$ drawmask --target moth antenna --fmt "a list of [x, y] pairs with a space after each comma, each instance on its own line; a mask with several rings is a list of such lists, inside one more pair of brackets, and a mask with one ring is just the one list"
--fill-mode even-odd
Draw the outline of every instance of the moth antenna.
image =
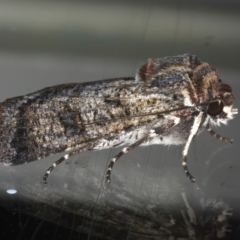
[[233, 139], [229, 138], [223, 137], [222, 136], [218, 134], [213, 130], [212, 129], [208, 123], [207, 130], [210, 134], [210, 135], [219, 140], [227, 143], [233, 143]]

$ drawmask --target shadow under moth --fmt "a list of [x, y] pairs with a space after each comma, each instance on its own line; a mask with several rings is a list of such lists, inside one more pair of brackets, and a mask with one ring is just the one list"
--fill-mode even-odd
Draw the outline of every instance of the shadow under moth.
[[155, 144], [172, 145], [185, 144], [182, 154], [182, 166], [188, 178], [194, 183], [195, 179], [190, 173], [187, 166], [187, 155], [192, 138], [205, 129], [214, 137], [225, 142], [231, 143], [232, 139], [222, 137], [214, 132], [210, 126], [218, 126], [222, 123], [227, 124], [228, 120], [232, 119], [234, 114], [238, 113], [237, 109], [232, 108], [234, 99], [231, 87], [221, 81], [215, 68], [193, 55], [185, 54], [176, 56], [153, 59], [149, 59], [147, 63], [140, 68], [135, 77], [125, 77], [82, 83], [63, 84], [45, 88], [39, 91], [22, 96], [8, 99], [0, 104], [0, 163], [8, 166], [22, 164], [42, 159], [60, 152], [67, 152], [64, 156], [50, 166], [43, 177], [43, 183], [46, 183], [49, 175], [56, 166], [68, 158], [87, 150], [98, 150], [125, 145], [121, 152], [111, 159], [106, 172], [106, 182], [111, 182], [111, 172], [115, 162], [123, 155], [139, 146]]

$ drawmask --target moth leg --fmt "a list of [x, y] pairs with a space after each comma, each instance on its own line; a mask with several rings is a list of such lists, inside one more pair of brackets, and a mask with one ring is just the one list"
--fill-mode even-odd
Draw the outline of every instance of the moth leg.
[[50, 174], [56, 166], [63, 162], [65, 160], [69, 159], [69, 158], [74, 156], [84, 151], [89, 149], [93, 149], [96, 144], [93, 144], [89, 146], [89, 144], [87, 145], [86, 143], [86, 145], [67, 154], [66, 154], [58, 160], [51, 165], [47, 170], [44, 175], [42, 179], [42, 183], [47, 184], [47, 179]]
[[72, 153], [68, 154], [66, 154], [58, 160], [51, 165], [47, 170], [44, 175], [42, 179], [42, 183], [47, 184], [47, 179], [50, 174], [56, 166], [63, 162], [63, 161], [68, 159], [69, 157], [74, 156], [70, 154]]
[[111, 173], [114, 163], [123, 155], [127, 153], [140, 145], [145, 142], [150, 141], [157, 135], [153, 133], [153, 134], [148, 136], [141, 139], [129, 146], [122, 149], [122, 151], [117, 154], [114, 158], [112, 158], [110, 163], [107, 168], [106, 173], [106, 183], [110, 183], [111, 181]]
[[233, 143], [233, 139], [229, 138], [223, 137], [214, 132], [210, 126], [209, 124], [207, 127], [207, 130], [211, 135], [212, 136], [217, 139], [223, 141], [227, 143]]
[[184, 147], [182, 154], [183, 154], [182, 163], [183, 168], [187, 176], [191, 181], [191, 182], [195, 182], [195, 178], [192, 176], [188, 170], [187, 163], [187, 155], [190, 145], [191, 142], [193, 138], [197, 133], [200, 126], [203, 113], [204, 112], [200, 112], [194, 119], [194, 121], [190, 131], [190, 134]]

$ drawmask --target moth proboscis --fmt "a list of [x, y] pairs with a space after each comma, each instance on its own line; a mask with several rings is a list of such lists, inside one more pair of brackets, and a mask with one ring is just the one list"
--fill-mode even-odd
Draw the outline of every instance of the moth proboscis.
[[47, 183], [47, 177], [56, 166], [65, 160], [86, 150], [97, 150], [126, 145], [111, 161], [106, 171], [106, 182], [111, 182], [111, 173], [114, 163], [123, 155], [139, 146], [155, 144], [162, 144], [166, 145], [175, 144], [185, 144], [182, 154], [182, 167], [189, 178], [193, 183], [195, 179], [190, 173], [187, 166], [187, 155], [192, 138], [205, 129], [214, 137], [225, 142], [231, 143], [232, 139], [222, 137], [214, 132], [210, 126], [214, 125], [218, 126], [222, 123], [226, 124], [238, 111], [232, 107], [234, 99], [231, 87], [220, 80], [217, 70], [206, 62], [202, 62], [194, 55], [184, 54], [177, 56], [151, 59], [139, 69], [135, 77], [125, 77], [85, 83], [77, 83], [57, 85], [23, 96], [8, 99], [0, 104], [0, 163], [8, 166], [32, 162], [62, 152], [68, 152], [48, 168], [43, 178], [43, 183]]

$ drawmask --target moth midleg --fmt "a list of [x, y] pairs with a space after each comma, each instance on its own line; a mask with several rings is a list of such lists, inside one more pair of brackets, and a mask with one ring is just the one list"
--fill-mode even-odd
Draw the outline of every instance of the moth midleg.
[[195, 178], [192, 176], [188, 170], [187, 163], [187, 156], [190, 145], [191, 142], [193, 138], [197, 133], [200, 126], [203, 114], [203, 112], [199, 112], [199, 113], [194, 119], [194, 121], [190, 131], [190, 135], [189, 135], [186, 143], [183, 150], [182, 155], [183, 153], [182, 164], [183, 168], [187, 176], [192, 181], [190, 182], [195, 182]]
[[131, 145], [122, 149], [116, 156], [111, 159], [111, 161], [108, 166], [106, 172], [106, 183], [110, 183], [111, 181], [111, 173], [114, 163], [123, 155], [127, 153], [140, 145], [145, 142], [150, 141], [157, 135], [155, 133], [151, 133], [151, 135], [149, 135], [137, 141]]
[[93, 143], [89, 143], [89, 142], [85, 144], [81, 147], [73, 151], [66, 154], [51, 165], [46, 171], [42, 179], [42, 183], [47, 184], [47, 179], [48, 177], [55, 167], [64, 161], [86, 150], [88, 150], [93, 149], [97, 144], [96, 140], [95, 143], [93, 140]]
[[183, 191], [181, 194], [184, 202], [187, 209], [187, 214], [190, 221], [192, 223], [196, 226], [198, 222], [197, 219], [196, 215], [193, 209], [190, 205], [188, 201], [185, 193]]
[[186, 226], [187, 226], [187, 230], [189, 238], [187, 239], [196, 239], [196, 235], [193, 227], [192, 226], [191, 222], [189, 221], [187, 216], [184, 210], [180, 210], [180, 211], [182, 215], [182, 217], [184, 221]]
[[207, 127], [207, 131], [211, 134], [210, 135], [217, 139], [227, 143], [233, 143], [233, 139], [220, 136], [219, 134], [215, 133], [214, 129], [213, 131], [212, 129], [209, 124]]

